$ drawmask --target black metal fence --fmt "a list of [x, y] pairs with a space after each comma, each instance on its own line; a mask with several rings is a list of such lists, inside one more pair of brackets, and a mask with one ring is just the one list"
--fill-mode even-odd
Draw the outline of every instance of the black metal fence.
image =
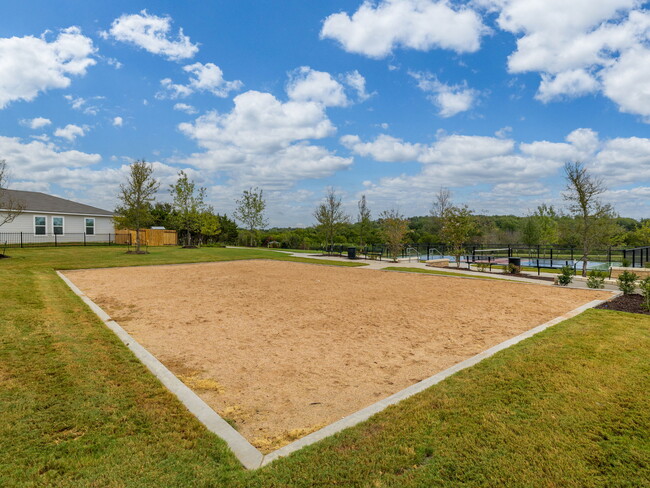
[[[5, 248], [51, 247], [70, 246], [79, 246], [116, 245], [116, 233], [98, 234], [75, 233], [43, 235], [36, 235], [32, 233], [22, 232], [16, 232], [12, 233], [4, 232], [0, 232], [0, 249]], [[124, 245], [130, 245], [130, 235], [119, 234], [119, 244]]]
[[[529, 262], [536, 267], [538, 260], [546, 268], [558, 268], [568, 264], [572, 266], [581, 259], [582, 253], [580, 249], [571, 247], [547, 246], [531, 246], [520, 244], [487, 244], [483, 245], [466, 245], [462, 254], [462, 262], [478, 262], [485, 261], [498, 262], [513, 257], [518, 257]], [[621, 266], [624, 260], [629, 260], [631, 266], [642, 267], [650, 261], [650, 247], [630, 249], [615, 247], [608, 247], [594, 250], [589, 254], [589, 261], [595, 267]], [[401, 258], [412, 257], [415, 253], [422, 259], [433, 259], [452, 255], [451, 249], [446, 244], [407, 244], [402, 250]]]
[[642, 267], [647, 266], [650, 262], [650, 246], [643, 247], [639, 247], [630, 249], [625, 249], [623, 252], [623, 257], [631, 262], [631, 267]]

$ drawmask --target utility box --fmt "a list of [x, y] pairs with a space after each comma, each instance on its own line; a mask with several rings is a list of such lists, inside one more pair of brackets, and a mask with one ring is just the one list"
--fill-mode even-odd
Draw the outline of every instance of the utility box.
[[521, 258], [519, 257], [509, 257], [508, 260], [508, 264], [510, 264], [521, 267]]
[[348, 255], [348, 259], [356, 259], [356, 247], [350, 247], [347, 249]]

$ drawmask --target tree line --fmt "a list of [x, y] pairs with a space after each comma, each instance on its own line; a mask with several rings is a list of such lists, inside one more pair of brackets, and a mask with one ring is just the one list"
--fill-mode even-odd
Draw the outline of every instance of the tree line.
[[[152, 227], [163, 227], [167, 229], [176, 230], [184, 247], [189, 248], [207, 244], [233, 244], [239, 239], [240, 233], [236, 222], [225, 214], [216, 213], [213, 207], [206, 203], [207, 191], [205, 187], [198, 187], [182, 169], [177, 176], [177, 181], [168, 188], [172, 202], [156, 202], [155, 199], [160, 189], [160, 183], [155, 179], [153, 165], [142, 160], [131, 163], [126, 181], [120, 185], [118, 196], [119, 203], [115, 211], [114, 221], [117, 228], [134, 230], [136, 235], [136, 252], [141, 253], [140, 230]], [[257, 230], [267, 225], [265, 215], [265, 202], [262, 189], [251, 188], [244, 191], [240, 199], [236, 200], [236, 208], [233, 215], [250, 233], [249, 244], [255, 244]]]
[[326, 196], [313, 212], [317, 224], [308, 228], [273, 228], [264, 230], [268, 225], [265, 213], [266, 203], [262, 189], [255, 188], [246, 189], [237, 200], [233, 218], [215, 213], [213, 208], [205, 203], [207, 189], [196, 186], [183, 171], [179, 171], [177, 182], [169, 187], [172, 203], [154, 202], [159, 186], [153, 175], [153, 166], [143, 161], [137, 161], [131, 165], [128, 181], [121, 186], [116, 221], [118, 226], [135, 230], [155, 225], [177, 230], [186, 246], [217, 243], [302, 249], [315, 249], [343, 245], [363, 247], [377, 245], [386, 246], [391, 257], [397, 258], [406, 243], [444, 244], [452, 256], [461, 257], [470, 245], [489, 245], [523, 244], [531, 246], [557, 246], [575, 248], [585, 260], [594, 249], [610, 246], [641, 246], [650, 244], [650, 219], [637, 220], [618, 216], [611, 205], [602, 203], [601, 198], [606, 189], [602, 180], [589, 173], [581, 162], [567, 163], [564, 168], [565, 188], [563, 194], [566, 211], [549, 204], [542, 204], [525, 217], [510, 215], [477, 215], [467, 205], [454, 203], [449, 189], [443, 187], [434, 195], [429, 215], [406, 218], [395, 208], [382, 211], [374, 220], [364, 194], [358, 202], [356, 215], [350, 217], [344, 210], [341, 198], [332, 187], [327, 189]]

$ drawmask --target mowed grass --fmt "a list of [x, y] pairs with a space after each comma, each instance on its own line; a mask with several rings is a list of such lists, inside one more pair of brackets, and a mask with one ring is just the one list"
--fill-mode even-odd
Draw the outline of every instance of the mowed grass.
[[0, 262], [0, 486], [128, 486], [303, 487], [322, 486], [397, 487], [462, 486], [626, 487], [647, 486], [650, 478], [650, 410], [647, 403], [650, 378], [650, 317], [592, 309], [459, 373], [427, 391], [390, 408], [362, 424], [256, 471], [245, 471], [220, 439], [206, 431], [57, 277], [55, 269], [259, 258], [286, 259], [279, 253], [255, 250], [207, 249], [196, 250], [154, 249], [148, 256], [128, 256], [115, 247], [11, 250], [12, 258]]
[[507, 281], [513, 281], [484, 274], [480, 275], [439, 270], [434, 270], [418, 268], [408, 267], [390, 266], [382, 269], [385, 271], [390, 271], [409, 272], [442, 276], [462, 277], [480, 279]]

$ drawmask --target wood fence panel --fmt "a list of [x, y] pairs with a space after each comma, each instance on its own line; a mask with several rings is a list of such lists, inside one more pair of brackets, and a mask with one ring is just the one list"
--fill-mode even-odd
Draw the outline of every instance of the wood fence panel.
[[[177, 245], [178, 241], [176, 230], [150, 229], [142, 229], [139, 231], [141, 244], [154, 247], [157, 246], [172, 246]], [[121, 230], [116, 232], [115, 240], [116, 244], [135, 244], [136, 240], [136, 230]]]

